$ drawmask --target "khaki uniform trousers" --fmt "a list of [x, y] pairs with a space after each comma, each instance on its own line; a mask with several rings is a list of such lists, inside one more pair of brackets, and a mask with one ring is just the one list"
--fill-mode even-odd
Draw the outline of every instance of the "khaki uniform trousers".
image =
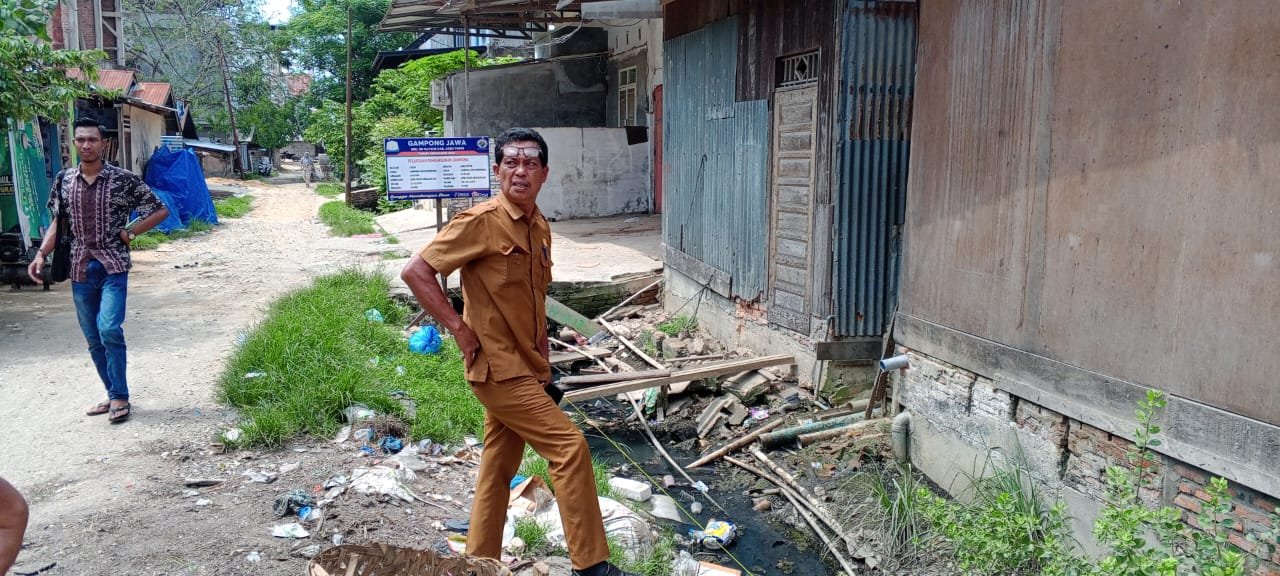
[[569, 555], [574, 569], [585, 569], [608, 559], [609, 552], [596, 490], [590, 452], [583, 434], [551, 400], [539, 382], [530, 375], [498, 382], [471, 383], [474, 394], [486, 409], [483, 450], [472, 509], [466, 551], [469, 555], [493, 558], [500, 558], [502, 536], [510, 494], [510, 482], [519, 470], [526, 442], [547, 462], [565, 532]]

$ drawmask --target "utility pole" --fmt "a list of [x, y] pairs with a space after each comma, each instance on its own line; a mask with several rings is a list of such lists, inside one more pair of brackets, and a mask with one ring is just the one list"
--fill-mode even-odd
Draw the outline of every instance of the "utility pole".
[[220, 36], [215, 34], [215, 41], [219, 54], [221, 64], [220, 68], [221, 72], [225, 97], [228, 111], [233, 142], [235, 149], [235, 156], [234, 171], [243, 175], [243, 170], [242, 168], [243, 160], [240, 156], [240, 143], [230, 89], [227, 68], [227, 64], [224, 47]]
[[351, 203], [352, 165], [351, 155], [352, 151], [352, 90], [351, 86], [352, 78], [352, 29], [351, 8], [349, 2], [346, 11], [347, 20], [346, 43], [346, 86], [344, 163], [345, 167], [344, 174], [347, 203]]

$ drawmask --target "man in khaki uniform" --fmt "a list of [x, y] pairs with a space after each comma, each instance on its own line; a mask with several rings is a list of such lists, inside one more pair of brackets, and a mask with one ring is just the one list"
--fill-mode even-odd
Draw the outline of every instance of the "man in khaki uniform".
[[[493, 170], [500, 182], [500, 196], [457, 215], [400, 273], [425, 310], [452, 333], [463, 355], [467, 379], [486, 410], [484, 444], [468, 536], [467, 554], [498, 559], [509, 496], [509, 483], [518, 471], [526, 442], [548, 461], [575, 576], [633, 576], [608, 563], [609, 551], [596, 492], [590, 452], [582, 434], [543, 390], [551, 381], [545, 299], [551, 277], [550, 228], [535, 202], [548, 173], [548, 146], [535, 130], [512, 128], [497, 138]], [[460, 269], [465, 308], [461, 318], [453, 309], [435, 276]]]

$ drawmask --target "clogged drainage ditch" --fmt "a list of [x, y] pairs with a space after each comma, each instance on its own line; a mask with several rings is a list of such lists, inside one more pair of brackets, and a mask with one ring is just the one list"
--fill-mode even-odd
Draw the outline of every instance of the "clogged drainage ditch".
[[[633, 430], [617, 430], [609, 433], [608, 439], [588, 431], [587, 438], [595, 460], [607, 464], [623, 477], [644, 477], [634, 469], [633, 461], [639, 463], [647, 474], [658, 481], [653, 493], [673, 497], [685, 510], [700, 509], [700, 513], [681, 522], [660, 519], [658, 525], [673, 530], [681, 549], [689, 551], [697, 559], [756, 575], [777, 574], [822, 575], [835, 573], [838, 566], [823, 563], [824, 551], [813, 549], [812, 537], [793, 527], [781, 526], [767, 517], [768, 511], [756, 511], [749, 491], [755, 483], [740, 475], [726, 474], [724, 470], [711, 467], [689, 471], [690, 475], [708, 486], [708, 495], [725, 508], [720, 510], [694, 488], [682, 481], [670, 487], [662, 487], [662, 478], [674, 472], [656, 453], [643, 434]], [[714, 519], [732, 522], [736, 529], [735, 537], [723, 551], [701, 544], [692, 534]], [[671, 454], [681, 462], [691, 462], [698, 456], [676, 449]], [[609, 439], [618, 444], [627, 455], [622, 454]]]
[[584, 430], [596, 461], [608, 465], [617, 498], [632, 497], [631, 506], [674, 537], [677, 548], [704, 562], [700, 572], [690, 567], [688, 574], [781, 574], [814, 575], [864, 572], [878, 563], [875, 550], [833, 517], [841, 507], [832, 488], [836, 479], [849, 476], [864, 463], [883, 459], [889, 450], [889, 422], [883, 418], [864, 420], [867, 402], [830, 407], [796, 384], [791, 356], [756, 356], [747, 349], [726, 350], [700, 334], [691, 316], [665, 313], [657, 304], [624, 306], [605, 313], [599, 320], [600, 331], [580, 322], [576, 331], [564, 327], [553, 341], [555, 378], [565, 395], [562, 406]]

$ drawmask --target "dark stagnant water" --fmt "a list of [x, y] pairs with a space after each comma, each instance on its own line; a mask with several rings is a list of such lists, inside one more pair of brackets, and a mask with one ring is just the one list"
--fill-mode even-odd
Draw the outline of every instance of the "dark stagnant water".
[[[702, 481], [708, 486], [710, 495], [726, 510], [726, 514], [702, 497], [696, 497], [704, 508], [696, 519], [704, 524], [712, 519], [733, 521], [739, 530], [737, 538], [728, 549], [729, 554], [707, 550], [688, 544], [680, 546], [694, 554], [696, 558], [743, 571], [743, 575], [763, 576], [768, 575], [821, 576], [838, 573], [837, 569], [824, 563], [822, 544], [808, 531], [800, 533], [811, 543], [803, 548], [796, 541], [797, 533], [788, 527], [771, 525], [763, 513], [753, 510], [751, 498], [744, 494], [745, 488], [727, 486], [725, 472], [712, 465], [687, 471], [694, 481]], [[631, 461], [639, 463], [648, 474], [660, 483], [654, 487], [654, 494], [660, 493], [662, 475], [674, 474], [677, 484], [666, 491], [688, 510], [689, 502], [682, 499], [682, 495], [697, 495], [653, 448], [642, 431], [637, 429], [622, 429], [608, 430], [609, 437], [629, 453], [625, 456], [607, 439], [588, 428], [586, 434], [594, 459], [614, 467], [625, 465], [633, 468]], [[695, 460], [698, 456], [675, 449], [667, 443], [660, 428], [654, 429], [670, 456], [683, 465]], [[694, 525], [660, 520], [667, 527], [673, 528], [677, 534], [686, 535]], [[641, 475], [630, 469], [620, 475], [640, 479]]]

